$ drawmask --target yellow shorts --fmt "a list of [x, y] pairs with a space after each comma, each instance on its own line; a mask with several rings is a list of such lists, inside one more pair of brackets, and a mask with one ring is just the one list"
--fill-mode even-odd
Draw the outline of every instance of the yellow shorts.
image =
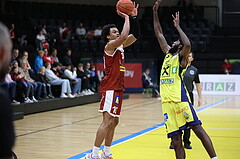
[[186, 129], [188, 126], [199, 125], [197, 124], [202, 124], [200, 120], [198, 118], [196, 112], [191, 103], [187, 102], [181, 102], [177, 103], [173, 102], [165, 102], [167, 103], [162, 103], [162, 107], [164, 118], [167, 134], [168, 138], [170, 138], [173, 136], [178, 135], [182, 133], [182, 130]]

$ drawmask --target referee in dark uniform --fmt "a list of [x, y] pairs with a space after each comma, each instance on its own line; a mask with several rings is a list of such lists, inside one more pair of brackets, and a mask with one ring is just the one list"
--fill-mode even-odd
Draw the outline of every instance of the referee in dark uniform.
[[[12, 150], [14, 144], [15, 138], [15, 134], [14, 132], [12, 108], [11, 103], [7, 94], [7, 93], [0, 89], [0, 159], [12, 159], [13, 155]], [[0, 21], [0, 80], [2, 80], [5, 76], [8, 71], [10, 63], [11, 55], [12, 43], [10, 37], [9, 31], [5, 25], [3, 25]]]
[[[193, 92], [194, 87], [193, 82], [195, 83], [198, 95], [198, 107], [200, 107], [202, 103], [202, 98], [201, 85], [199, 77], [199, 73], [197, 68], [191, 65], [191, 62], [194, 60], [193, 53], [191, 52], [188, 57], [188, 63], [189, 61], [188, 67], [184, 75], [184, 79], [183, 80], [189, 94], [192, 105], [194, 105], [194, 101]], [[190, 129], [185, 129], [184, 131], [183, 140], [184, 144], [184, 148], [188, 149], [192, 149], [191, 143], [189, 139], [190, 139]], [[170, 149], [173, 149], [173, 147], [174, 146], [170, 145]]]

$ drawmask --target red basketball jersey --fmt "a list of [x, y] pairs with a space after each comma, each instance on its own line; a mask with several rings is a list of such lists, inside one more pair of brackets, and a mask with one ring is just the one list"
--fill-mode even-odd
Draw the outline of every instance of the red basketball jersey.
[[123, 45], [122, 45], [117, 48], [116, 49], [112, 55], [108, 54], [105, 50], [104, 53], [103, 57], [104, 61], [104, 67], [105, 75], [103, 79], [100, 84], [100, 89], [99, 87], [100, 92], [104, 92], [108, 90], [119, 90], [124, 91], [124, 74], [125, 70], [124, 63], [125, 63], [124, 58], [124, 52]]

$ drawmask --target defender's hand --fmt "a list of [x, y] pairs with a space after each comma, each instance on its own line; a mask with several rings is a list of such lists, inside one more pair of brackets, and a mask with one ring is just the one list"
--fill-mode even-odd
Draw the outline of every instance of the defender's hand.
[[132, 17], [133, 15], [133, 17], [138, 15], [138, 10], [139, 4], [136, 4], [134, 1], [133, 3], [135, 7], [132, 12], [131, 15]]
[[153, 11], [156, 12], [157, 12], [161, 2], [163, 1], [161, 0], [157, 0], [154, 5], [153, 7]]
[[180, 25], [180, 18], [179, 11], [175, 13], [175, 16], [173, 15], [172, 14], [174, 25], [176, 28], [180, 26], [179, 23]]

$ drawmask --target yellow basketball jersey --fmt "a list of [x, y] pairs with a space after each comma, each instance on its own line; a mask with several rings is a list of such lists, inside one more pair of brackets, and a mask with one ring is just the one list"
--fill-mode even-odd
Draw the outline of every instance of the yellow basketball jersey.
[[185, 69], [181, 68], [180, 65], [180, 56], [179, 54], [173, 55], [171, 53], [167, 53], [169, 54], [166, 54], [162, 67], [160, 77], [160, 94], [162, 99], [162, 103], [167, 102], [178, 102], [187, 101], [187, 95], [185, 87], [183, 83], [182, 79], [184, 72]]

